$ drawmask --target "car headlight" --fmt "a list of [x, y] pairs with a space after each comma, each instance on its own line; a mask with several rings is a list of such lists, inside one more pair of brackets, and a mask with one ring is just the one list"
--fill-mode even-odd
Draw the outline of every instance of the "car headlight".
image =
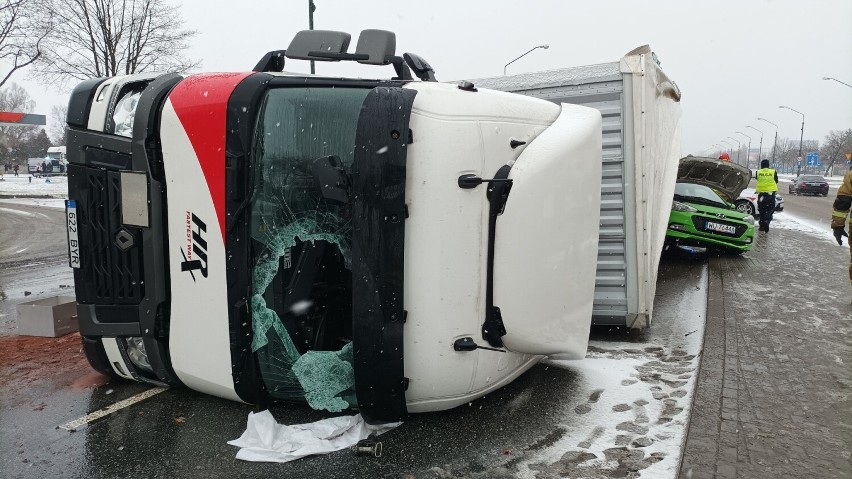
[[128, 337], [126, 340], [128, 357], [133, 364], [140, 369], [149, 372], [154, 372], [150, 364], [142, 337]]
[[742, 221], [746, 222], [752, 225], [753, 227], [754, 223], [754, 218], [750, 215], [745, 215], [743, 219], [742, 217]]
[[697, 209], [690, 206], [684, 203], [673, 201], [672, 208], [672, 210], [676, 211], [687, 212], [691, 212], [693, 213], [698, 211]]

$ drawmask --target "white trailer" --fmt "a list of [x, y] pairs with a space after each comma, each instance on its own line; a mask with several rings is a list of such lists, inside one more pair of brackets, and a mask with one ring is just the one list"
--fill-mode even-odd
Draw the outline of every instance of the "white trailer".
[[655, 53], [646, 45], [635, 49], [616, 62], [507, 76], [470, 80], [478, 87], [518, 93], [555, 102], [582, 105], [598, 109], [602, 115], [602, 177], [599, 242], [593, 318], [593, 324], [610, 324], [641, 328], [648, 327], [651, 319], [658, 267], [672, 199], [680, 150], [680, 90], [661, 69]]

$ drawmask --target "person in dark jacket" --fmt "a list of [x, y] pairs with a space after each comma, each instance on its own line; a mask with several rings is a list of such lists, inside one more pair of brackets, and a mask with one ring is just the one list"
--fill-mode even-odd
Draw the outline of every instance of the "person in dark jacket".
[[769, 232], [769, 225], [773, 218], [773, 214], [775, 209], [775, 195], [778, 189], [777, 185], [778, 181], [777, 171], [769, 167], [769, 160], [762, 160], [760, 166], [755, 175], [757, 180], [757, 184], [755, 190], [758, 196], [759, 227], [759, 231], [765, 232]]

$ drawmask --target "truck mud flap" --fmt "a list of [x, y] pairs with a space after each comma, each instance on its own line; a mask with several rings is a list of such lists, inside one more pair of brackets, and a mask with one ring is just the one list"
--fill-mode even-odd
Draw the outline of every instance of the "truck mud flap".
[[404, 373], [403, 330], [405, 316], [403, 296], [405, 219], [407, 215], [405, 201], [406, 164], [410, 114], [416, 91], [390, 87], [378, 87], [365, 98], [356, 133], [356, 148], [353, 165], [352, 214], [354, 218], [352, 252], [352, 301], [355, 387], [359, 410], [366, 422], [371, 424], [400, 421], [407, 415], [405, 392], [407, 382]]

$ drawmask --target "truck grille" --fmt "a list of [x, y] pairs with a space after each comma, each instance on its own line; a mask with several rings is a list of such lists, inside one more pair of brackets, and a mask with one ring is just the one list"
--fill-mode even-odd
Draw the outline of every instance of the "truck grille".
[[[78, 302], [86, 304], [138, 304], [144, 295], [141, 240], [140, 229], [121, 225], [121, 208], [120, 176], [118, 172], [69, 164], [69, 181], [74, 181], [78, 204], [79, 228], [78, 236], [80, 242], [82, 267], [76, 272], [76, 291]], [[124, 252], [115, 241], [122, 229], [126, 232], [123, 236], [132, 238], [132, 245]]]

